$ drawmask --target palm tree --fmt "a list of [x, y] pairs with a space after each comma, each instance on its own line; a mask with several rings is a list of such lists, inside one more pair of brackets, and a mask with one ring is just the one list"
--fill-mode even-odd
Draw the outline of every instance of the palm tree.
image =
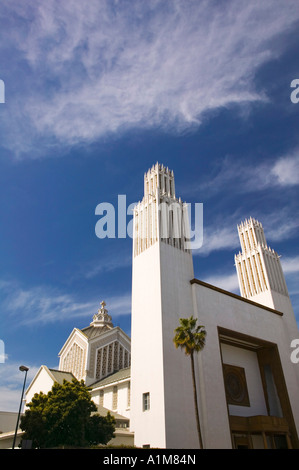
[[194, 352], [198, 352], [202, 350], [205, 345], [206, 333], [205, 326], [197, 326], [197, 320], [192, 315], [189, 319], [179, 318], [180, 326], [174, 330], [175, 336], [173, 339], [176, 348], [179, 348], [183, 349], [186, 355], [190, 356], [191, 360], [191, 364], [193, 387], [194, 397], [195, 411], [200, 448], [203, 448], [203, 445], [201, 433], [199, 416], [197, 394], [195, 377], [194, 358]]

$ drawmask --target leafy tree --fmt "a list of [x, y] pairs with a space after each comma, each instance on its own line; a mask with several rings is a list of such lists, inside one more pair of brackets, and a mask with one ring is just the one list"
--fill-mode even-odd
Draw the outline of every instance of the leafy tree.
[[197, 319], [194, 319], [192, 315], [189, 319], [179, 318], [180, 326], [174, 330], [175, 336], [173, 339], [176, 348], [180, 348], [184, 350], [185, 354], [191, 358], [191, 364], [194, 400], [195, 411], [198, 435], [200, 446], [203, 449], [203, 445], [201, 432], [199, 416], [196, 383], [195, 377], [194, 358], [194, 353], [202, 350], [205, 346], [206, 332], [205, 327], [197, 325]]
[[92, 414], [98, 409], [92, 400], [89, 391], [84, 382], [73, 379], [71, 383], [65, 380], [62, 385], [55, 382], [49, 394], [40, 393], [35, 394], [28, 406], [29, 408], [21, 419], [20, 427], [25, 433], [23, 439], [27, 439], [32, 440], [33, 447], [42, 448], [65, 446], [75, 446], [82, 447], [99, 444], [106, 444], [113, 436], [115, 428], [115, 419], [109, 414], [105, 417]]
[[108, 412], [106, 417], [101, 416], [96, 414], [91, 416], [90, 420], [86, 429], [86, 433], [85, 437], [89, 444], [89, 445], [106, 444], [111, 440], [114, 434], [115, 424], [115, 420], [113, 416]]

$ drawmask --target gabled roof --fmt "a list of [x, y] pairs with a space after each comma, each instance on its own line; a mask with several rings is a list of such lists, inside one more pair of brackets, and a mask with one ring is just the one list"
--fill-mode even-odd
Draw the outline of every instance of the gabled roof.
[[54, 382], [57, 382], [62, 385], [64, 379], [68, 381], [72, 381], [73, 378], [75, 378], [72, 373], [68, 372], [65, 372], [54, 369], [50, 369], [46, 366], [42, 364], [29, 385], [26, 391], [26, 395], [34, 384], [37, 380], [41, 372], [44, 370]]
[[98, 338], [106, 338], [113, 335], [114, 334], [121, 335], [124, 339], [130, 343], [131, 343], [131, 339], [119, 326], [113, 327], [111, 328], [106, 326], [102, 327], [96, 326], [91, 325], [91, 326], [85, 328], [79, 331], [87, 338], [89, 344], [92, 344], [93, 342], [98, 340]]
[[93, 316], [93, 320], [90, 325], [81, 329], [77, 328], [74, 328], [58, 354], [58, 356], [61, 356], [75, 335], [78, 334], [83, 340], [86, 345], [92, 342], [102, 335], [105, 336], [111, 332], [120, 332], [130, 343], [131, 339], [120, 327], [114, 327], [113, 325], [111, 316], [108, 314], [108, 310], [105, 308], [106, 304], [103, 300], [97, 313]]
[[100, 380], [90, 385], [92, 389], [98, 388], [102, 386], [105, 386], [109, 384], [117, 382], [122, 381], [131, 377], [131, 368], [127, 367], [111, 374]]
[[112, 416], [117, 420], [115, 421], [124, 422], [129, 422], [129, 418], [123, 416], [112, 410], [110, 410], [100, 405], [95, 405], [97, 406], [97, 410], [98, 411], [90, 413], [93, 414], [91, 415], [98, 414], [101, 416], [106, 416], [108, 412], [109, 412], [111, 416]]
[[131, 343], [131, 338], [118, 326], [114, 327], [110, 327], [106, 325], [100, 326], [91, 325], [82, 329], [74, 328], [58, 354], [58, 356], [61, 356], [64, 350], [70, 342], [75, 335], [75, 334], [79, 334], [87, 343], [97, 338], [102, 335], [107, 335], [107, 333], [112, 333], [119, 332]]
[[69, 381], [69, 382], [76, 378], [75, 377], [71, 372], [69, 372], [61, 371], [53, 369], [49, 369], [53, 377], [55, 382], [57, 382], [61, 385], [62, 385], [64, 380]]
[[101, 327], [99, 326], [95, 326], [91, 325], [80, 330], [88, 339], [91, 339], [98, 336], [103, 333], [107, 331], [111, 331], [113, 329], [105, 325]]
[[85, 343], [87, 343], [86, 335], [82, 332], [83, 331], [77, 328], [74, 328], [65, 342], [60, 351], [58, 354], [58, 356], [61, 356], [64, 350], [70, 342], [75, 335], [77, 334], [82, 338]]

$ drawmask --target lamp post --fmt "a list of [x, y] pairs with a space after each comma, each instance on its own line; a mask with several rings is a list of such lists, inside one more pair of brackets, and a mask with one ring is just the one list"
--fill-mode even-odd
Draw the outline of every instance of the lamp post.
[[14, 438], [12, 447], [14, 450], [15, 446], [15, 445], [17, 433], [19, 422], [21, 411], [22, 404], [24, 391], [25, 387], [26, 379], [29, 368], [23, 365], [22, 364], [19, 368], [19, 370], [23, 372], [25, 371], [24, 383], [23, 386], [22, 395], [21, 397], [19, 409], [17, 421]]

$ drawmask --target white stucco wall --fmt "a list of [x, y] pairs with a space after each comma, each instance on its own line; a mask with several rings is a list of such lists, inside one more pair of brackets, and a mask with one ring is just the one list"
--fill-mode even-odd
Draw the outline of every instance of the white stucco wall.
[[[198, 366], [200, 371], [201, 387], [201, 406], [204, 411], [204, 433], [207, 446], [211, 448], [216, 446], [221, 448], [229, 446], [228, 442], [224, 442], [225, 436], [229, 436], [229, 429], [227, 408], [226, 404], [217, 326], [277, 344], [292, 409], [298, 432], [299, 422], [299, 405], [298, 401], [299, 385], [299, 369], [297, 364], [293, 364], [290, 359], [291, 350], [290, 345], [289, 316], [289, 312], [281, 316], [261, 307], [199, 284], [193, 283], [193, 292], [194, 304], [200, 323], [204, 324], [207, 330], [207, 340], [205, 348], [198, 356]], [[298, 334], [298, 330], [292, 332], [293, 336]], [[255, 405], [261, 407], [260, 403]]]
[[[129, 387], [130, 381], [128, 380], [123, 382], [110, 384], [103, 387], [95, 390], [91, 392], [92, 399], [96, 404], [100, 404], [100, 390], [104, 391], [103, 406], [108, 409], [116, 412], [121, 415], [130, 419], [130, 409], [128, 397], [129, 393]], [[117, 405], [115, 409], [113, 406], [113, 386], [117, 386]]]
[[47, 371], [45, 367], [42, 366], [39, 371], [35, 377], [34, 381], [32, 381], [29, 387], [26, 392], [26, 403], [29, 403], [32, 399], [35, 393], [40, 393], [41, 391], [45, 394], [47, 394], [51, 389], [54, 383], [53, 379], [51, 377]]
[[[193, 265], [191, 255], [162, 242], [158, 242], [136, 257], [133, 261], [132, 322], [132, 364], [131, 368], [132, 384], [131, 415], [131, 428], [135, 433], [135, 446], [149, 445], [153, 447], [168, 448], [198, 448], [199, 444], [196, 427], [192, 383], [190, 358], [185, 356], [184, 352], [176, 349], [173, 342], [174, 330], [179, 325], [179, 317], [190, 317], [193, 313], [192, 290], [189, 280], [193, 278]], [[150, 392], [150, 410], [142, 411], [142, 394]]]
[[16, 425], [18, 416], [18, 412], [10, 412], [0, 411], [0, 434], [14, 430], [15, 430]]
[[[132, 301], [131, 344], [131, 415], [130, 428], [135, 434], [135, 445], [139, 447], [149, 444], [153, 447], [166, 447], [165, 432], [164, 381], [163, 376], [164, 372], [161, 309], [161, 281], [159, 269], [160, 257], [159, 244], [156, 243], [138, 256], [133, 261]], [[150, 392], [150, 410], [143, 412], [142, 401], [142, 394]]]
[[164, 368], [166, 443], [166, 448], [199, 448], [199, 442], [196, 425], [192, 378], [191, 371], [191, 359], [180, 349], [176, 349], [173, 342], [175, 328], [179, 326], [179, 318], [189, 318], [193, 314], [192, 289], [189, 281], [193, 276], [193, 266], [192, 255], [165, 243], [161, 243], [161, 275], [162, 309], [163, 350]]

